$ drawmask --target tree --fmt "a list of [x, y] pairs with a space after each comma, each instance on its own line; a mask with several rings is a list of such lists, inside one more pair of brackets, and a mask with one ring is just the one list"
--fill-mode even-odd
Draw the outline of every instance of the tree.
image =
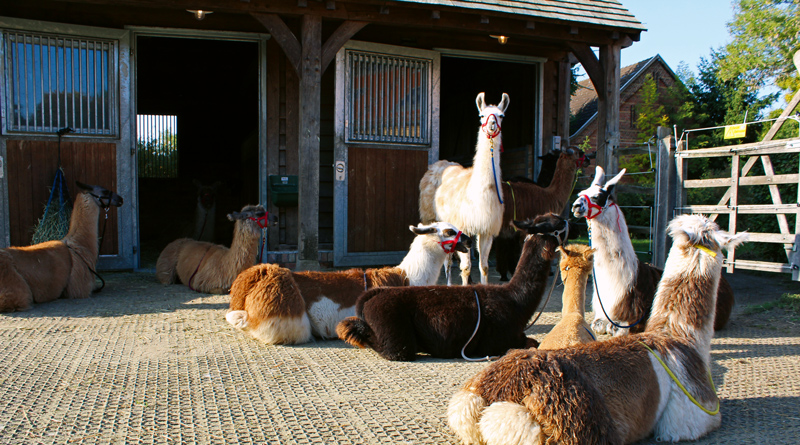
[[720, 76], [724, 82], [741, 77], [750, 90], [756, 90], [765, 85], [775, 85], [790, 94], [800, 89], [800, 78], [793, 64], [793, 56], [798, 47], [798, 36], [800, 32], [800, 2], [796, 0], [736, 0], [734, 19], [728, 25], [733, 41], [725, 47], [726, 57], [720, 62]]

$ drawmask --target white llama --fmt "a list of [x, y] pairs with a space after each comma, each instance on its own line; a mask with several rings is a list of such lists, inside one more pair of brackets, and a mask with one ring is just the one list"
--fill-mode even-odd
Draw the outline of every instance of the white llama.
[[[420, 199], [419, 206], [421, 219], [425, 224], [436, 220], [448, 221], [460, 228], [466, 234], [476, 237], [480, 261], [481, 283], [488, 284], [488, 257], [494, 237], [498, 235], [502, 225], [503, 211], [500, 162], [500, 151], [502, 146], [501, 123], [509, 103], [509, 96], [505, 92], [499, 105], [487, 105], [484, 100], [484, 93], [479, 93], [475, 101], [480, 114], [481, 124], [472, 167], [466, 168], [457, 163], [442, 160], [430, 165], [420, 183]], [[471, 267], [470, 253], [459, 253], [462, 283], [468, 284]], [[445, 265], [449, 284], [449, 260]]]

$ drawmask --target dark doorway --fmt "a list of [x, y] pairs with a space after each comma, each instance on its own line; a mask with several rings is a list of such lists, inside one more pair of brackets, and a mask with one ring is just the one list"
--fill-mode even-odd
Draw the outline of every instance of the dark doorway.
[[536, 113], [538, 101], [538, 65], [532, 64], [452, 57], [444, 56], [441, 61], [441, 77], [440, 158], [460, 163], [469, 167], [472, 163], [480, 121], [475, 102], [476, 96], [484, 91], [487, 103], [498, 104], [504, 92], [509, 95], [510, 104], [505, 114], [502, 128], [504, 152], [501, 156], [504, 178], [519, 175], [527, 169], [526, 163], [530, 162], [526, 154], [528, 146], [533, 146], [536, 136]]
[[[200, 233], [203, 239], [228, 246], [232, 239], [233, 224], [225, 216], [247, 204], [258, 204], [258, 109], [259, 98], [258, 79], [258, 43], [162, 37], [138, 37], [136, 44], [137, 69], [136, 86], [137, 115], [142, 116], [170, 116], [177, 121], [174, 141], [177, 147], [167, 172], [154, 174], [149, 155], [140, 143], [138, 188], [139, 194], [140, 268], [153, 268], [160, 252], [166, 244], [180, 237], [197, 237]], [[211, 198], [215, 204], [213, 212], [201, 212], [197, 217], [198, 201], [198, 184], [208, 186], [217, 183], [212, 197], [204, 196], [205, 209]]]

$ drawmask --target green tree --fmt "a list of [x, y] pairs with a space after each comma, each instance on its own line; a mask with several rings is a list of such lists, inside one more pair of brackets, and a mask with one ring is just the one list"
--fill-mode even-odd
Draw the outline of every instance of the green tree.
[[636, 120], [636, 127], [638, 131], [637, 137], [641, 143], [645, 143], [655, 135], [658, 126], [667, 126], [669, 118], [665, 113], [665, 109], [664, 105], [660, 103], [660, 99], [656, 82], [652, 74], [647, 74], [643, 80], [643, 84], [640, 90], [642, 101], [638, 108], [638, 114]]

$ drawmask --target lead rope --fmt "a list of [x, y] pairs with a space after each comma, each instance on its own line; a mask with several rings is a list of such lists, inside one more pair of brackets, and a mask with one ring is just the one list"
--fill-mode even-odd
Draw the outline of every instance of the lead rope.
[[[550, 290], [546, 299], [544, 305], [542, 305], [540, 310], [537, 316], [528, 324], [524, 330], [528, 330], [531, 326], [532, 327], [542, 314], [546, 306], [549, 302], [549, 300], [554, 290], [556, 281], [557, 281], [557, 276], [553, 279]], [[558, 236], [557, 236], [560, 246], [564, 244], [568, 238], [569, 234], [569, 223], [567, 222], [565, 229], [566, 234], [564, 238], [563, 244]]]
[[476, 290], [474, 290], [475, 297], [477, 309], [477, 321], [476, 326], [472, 334], [466, 343], [462, 348], [461, 353], [463, 359], [470, 362], [487, 361], [496, 359], [502, 356], [486, 356], [482, 358], [471, 358], [466, 356], [465, 351], [467, 347], [473, 339], [477, 333], [480, 325], [481, 315], [481, 310], [479, 298]]

